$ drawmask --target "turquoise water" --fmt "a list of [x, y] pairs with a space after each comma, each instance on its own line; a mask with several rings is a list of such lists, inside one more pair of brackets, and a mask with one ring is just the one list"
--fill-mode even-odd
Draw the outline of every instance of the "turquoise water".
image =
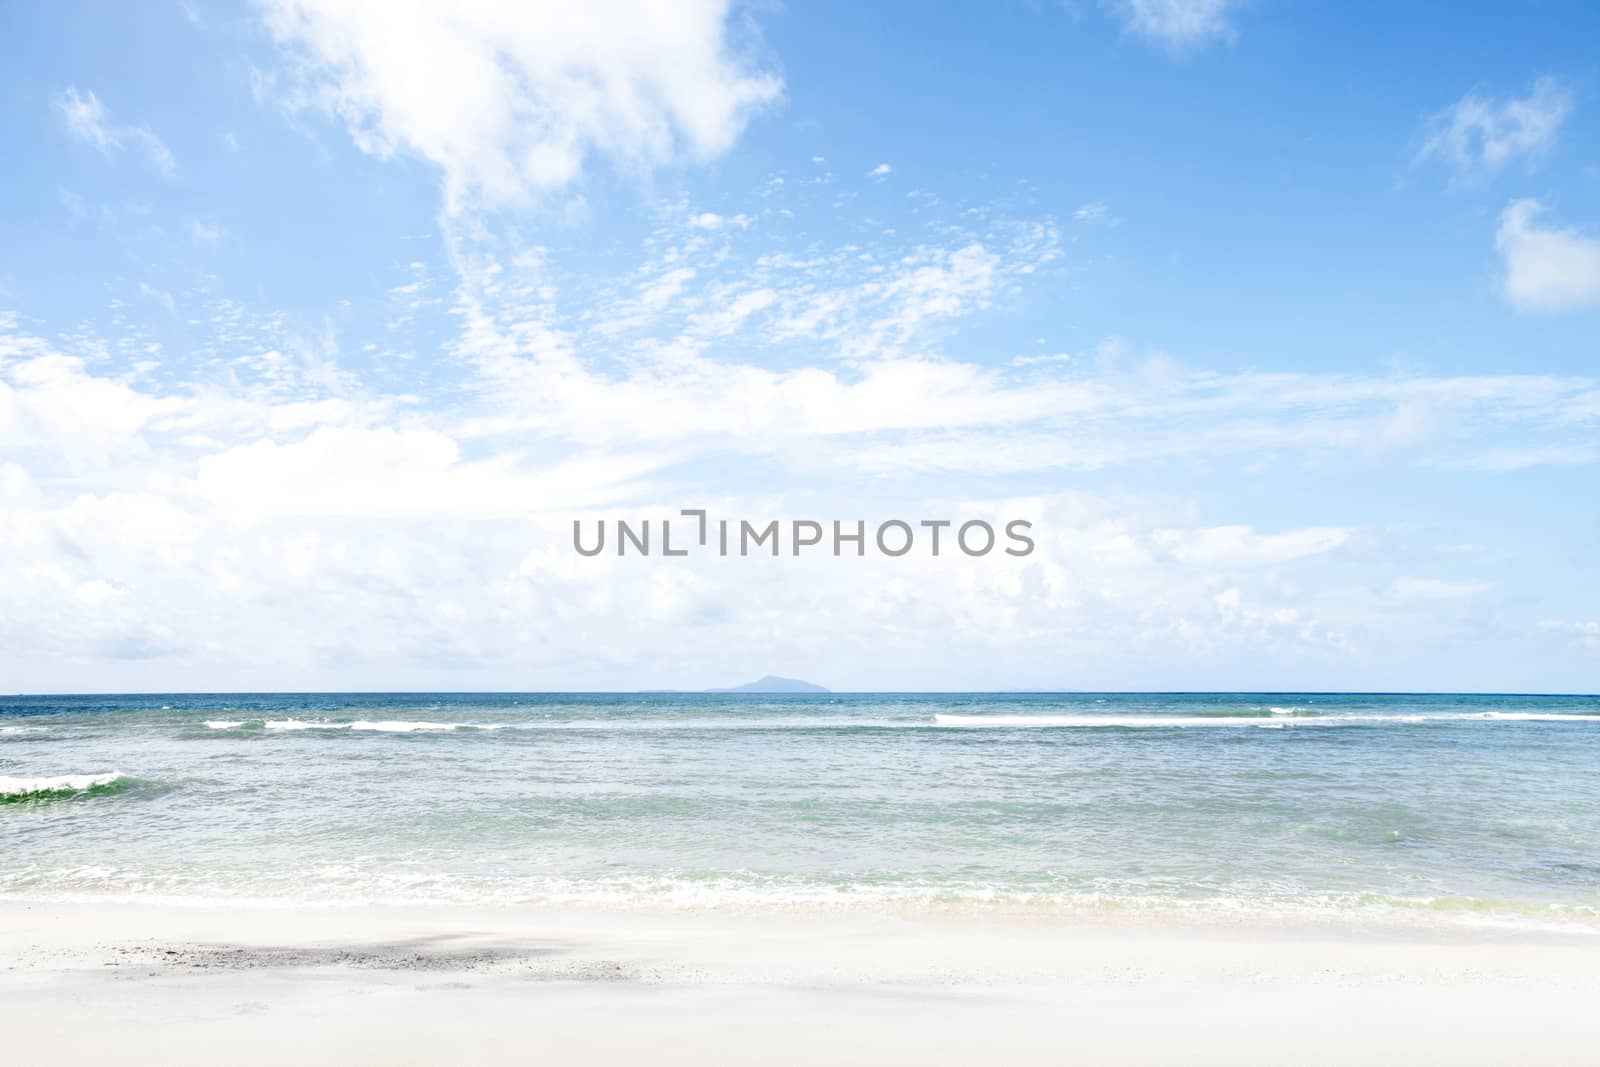
[[0, 698], [0, 894], [52, 899], [136, 895], [165, 899], [332, 903], [477, 901], [670, 907], [992, 909], [1119, 914], [1132, 910], [1208, 915], [1409, 916], [1442, 921], [1533, 923], [1600, 929], [1600, 697], [1272, 694], [870, 695], [280, 695]]

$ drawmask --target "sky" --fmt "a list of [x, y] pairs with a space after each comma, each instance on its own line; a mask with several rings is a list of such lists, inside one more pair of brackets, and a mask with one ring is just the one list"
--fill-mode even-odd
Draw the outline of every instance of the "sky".
[[[0, 691], [614, 690], [727, 686], [773, 672], [844, 690], [1600, 691], [1600, 8], [1579, 2], [1403, 5], [1204, 0], [878, 4], [623, 0], [571, 4], [346, 0], [109, 4], [20, 0], [0, 13]], [[580, 557], [572, 522], [663, 520], [687, 507], [734, 519], [1031, 521], [1030, 555]]]

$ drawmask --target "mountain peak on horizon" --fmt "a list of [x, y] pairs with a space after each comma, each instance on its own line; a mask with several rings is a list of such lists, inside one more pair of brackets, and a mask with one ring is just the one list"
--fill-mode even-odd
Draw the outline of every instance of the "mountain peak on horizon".
[[710, 689], [706, 692], [741, 693], [827, 693], [831, 691], [817, 684], [797, 679], [783, 677], [768, 674], [755, 681], [730, 688]]

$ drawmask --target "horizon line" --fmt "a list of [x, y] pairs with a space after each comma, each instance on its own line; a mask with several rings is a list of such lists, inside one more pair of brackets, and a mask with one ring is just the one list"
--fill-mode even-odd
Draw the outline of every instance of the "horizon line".
[[1036, 688], [994, 689], [892, 689], [797, 691], [740, 691], [730, 688], [686, 689], [648, 688], [644, 689], [608, 689], [358, 690], [285, 689], [281, 690], [130, 690], [21, 692], [0, 694], [0, 701], [21, 698], [255, 696], [645, 696], [652, 695], [770, 697], [885, 696], [1110, 696], [1210, 696], [1233, 695], [1540, 697], [1600, 698], [1600, 692], [1483, 690], [1302, 690], [1278, 688], [1260, 689], [1058, 689]]

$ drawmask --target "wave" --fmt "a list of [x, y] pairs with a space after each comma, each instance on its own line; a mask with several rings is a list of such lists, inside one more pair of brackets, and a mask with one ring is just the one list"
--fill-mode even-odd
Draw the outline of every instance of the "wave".
[[344, 866], [241, 874], [199, 870], [152, 870], [87, 865], [72, 867], [28, 866], [0, 872], [0, 899], [70, 902], [133, 901], [176, 906], [278, 908], [432, 907], [446, 904], [732, 913], [1000, 914], [1080, 920], [1236, 924], [1241, 920], [1292, 925], [1343, 921], [1417, 928], [1460, 927], [1600, 936], [1600, 908], [1587, 900], [1553, 901], [1453, 894], [1417, 895], [1371, 890], [1329, 890], [1245, 887], [1197, 895], [1142, 886], [1097, 889], [959, 879], [858, 880], [755, 875], [749, 872], [667, 872], [595, 877], [523, 876], [486, 877], [439, 872], [364, 871]]
[[695, 731], [736, 730], [769, 731], [922, 729], [933, 728], [1125, 728], [1129, 729], [1240, 728], [1276, 729], [1310, 727], [1412, 725], [1494, 721], [1499, 722], [1600, 723], [1600, 714], [1519, 712], [1315, 713], [1305, 709], [1274, 707], [1250, 710], [1229, 709], [1182, 715], [1152, 713], [1088, 714], [936, 714], [931, 718], [780, 717], [616, 719], [597, 718], [506, 722], [449, 722], [418, 720], [362, 720], [347, 722], [293, 719], [241, 720], [207, 720], [201, 725], [216, 731], [347, 732], [407, 734], [509, 731]]
[[1391, 714], [1327, 714], [1284, 722], [1285, 711], [1274, 707], [1272, 716], [1075, 715], [965, 715], [935, 714], [935, 726], [965, 728], [1155, 728], [1244, 727], [1270, 728], [1403, 724], [1409, 725], [1450, 722], [1485, 721], [1520, 722], [1600, 722], [1600, 714], [1495, 712]]
[[213, 730], [263, 730], [278, 731], [341, 730], [395, 733], [430, 732], [448, 732], [460, 729], [488, 729], [474, 724], [400, 720], [358, 721], [344, 723], [289, 719], [277, 720], [205, 720], [202, 725]]
[[1115, 728], [1253, 727], [1263, 725], [1284, 725], [1258, 716], [1182, 716], [1136, 715], [965, 715], [935, 714], [934, 721], [935, 726], [965, 728]]
[[96, 774], [82, 774], [32, 778], [0, 777], [0, 802], [24, 801], [114, 791], [131, 780], [117, 771]]
[[1600, 722], [1600, 714], [1567, 713], [1491, 712], [1476, 714], [1465, 714], [1459, 717], [1467, 719], [1474, 718], [1509, 721], [1556, 722], [1565, 721], [1581, 721]]
[[523, 731], [707, 731], [730, 730], [773, 731], [915, 729], [928, 727], [927, 718], [854, 718], [837, 716], [804, 718], [775, 716], [769, 717], [714, 718], [588, 719], [510, 722], [476, 726], [477, 729]]
[[278, 720], [205, 720], [202, 725], [212, 730], [325, 731], [350, 731], [396, 733], [447, 733], [461, 731], [616, 731], [671, 730], [797, 730], [923, 728], [928, 726], [926, 719], [858, 719], [834, 717], [801, 719], [785, 718], [692, 719], [592, 719], [506, 722], [493, 723], [398, 720], [335, 722], [290, 719]]

